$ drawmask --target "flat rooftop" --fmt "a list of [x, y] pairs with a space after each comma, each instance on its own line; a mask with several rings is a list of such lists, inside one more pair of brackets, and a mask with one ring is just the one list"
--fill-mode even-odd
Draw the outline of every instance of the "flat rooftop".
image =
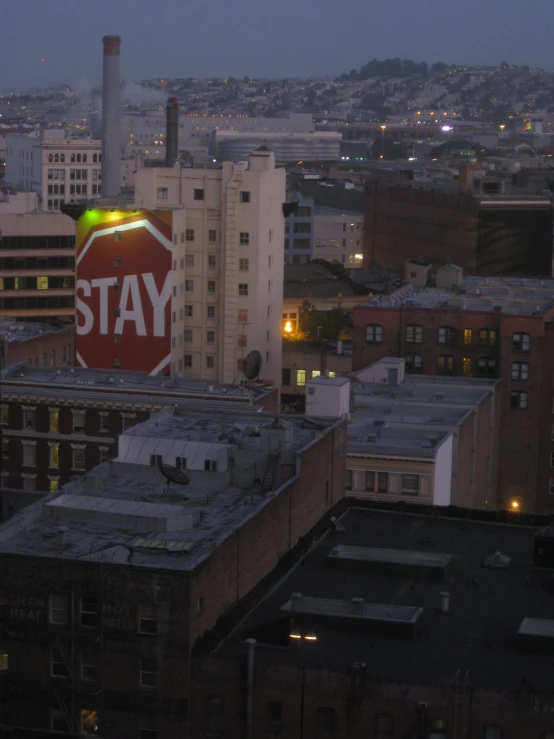
[[[364, 663], [368, 680], [452, 686], [457, 671], [469, 671], [474, 687], [516, 691], [524, 680], [538, 689], [554, 689], [553, 655], [529, 650], [517, 643], [518, 631], [526, 618], [524, 629], [552, 618], [551, 572], [534, 569], [532, 560], [533, 528], [394, 512], [379, 510], [378, 506], [370, 509], [351, 508], [339, 519], [345, 531], [329, 533], [236, 628], [217, 650], [224, 656], [244, 656], [243, 640], [248, 637], [257, 639], [256, 658], [261, 662], [290, 663], [312, 667], [347, 669], [355, 663]], [[370, 556], [374, 564], [370, 569], [346, 558], [336, 567], [328, 558], [337, 547], [378, 548], [380, 557]], [[390, 626], [376, 638], [374, 623], [348, 623], [340, 614], [350, 603], [350, 611], [375, 612]], [[317, 636], [317, 641], [289, 644], [291, 599], [294, 594], [298, 604], [296, 612], [304, 630]], [[424, 568], [429, 555], [440, 555], [444, 563], [444, 577], [439, 580], [413, 571]], [[397, 609], [422, 609], [409, 635], [395, 623]], [[512, 560], [507, 568], [485, 566], [485, 560], [498, 551]], [[450, 593], [449, 613], [440, 612], [441, 593]], [[386, 559], [395, 566], [379, 568], [378, 559]], [[550, 625], [546, 635], [553, 635]]]
[[507, 314], [527, 316], [543, 316], [554, 308], [554, 279], [465, 276], [461, 284], [446, 288], [405, 285], [389, 294], [372, 297], [363, 302], [363, 307], [376, 308], [394, 308], [402, 305], [424, 309], [457, 310], [490, 312], [497, 311]]
[[7, 317], [0, 316], [0, 335], [6, 338], [9, 343], [17, 343], [26, 341], [42, 335], [55, 333], [61, 331], [65, 331], [71, 326], [60, 327], [42, 323], [27, 322], [12, 320]]
[[284, 264], [284, 298], [310, 297], [315, 298], [338, 297], [338, 296], [349, 297], [359, 295], [361, 302], [370, 290], [361, 285], [357, 285], [347, 278], [341, 278], [325, 265], [317, 262], [313, 262], [305, 264]]
[[73, 394], [77, 391], [87, 391], [95, 393], [109, 391], [110, 395], [117, 392], [127, 395], [134, 393], [142, 395], [181, 396], [188, 398], [223, 399], [233, 400], [238, 402], [255, 403], [273, 391], [273, 386], [262, 382], [250, 383], [246, 385], [225, 384], [201, 379], [160, 376], [152, 376], [143, 372], [123, 370], [109, 370], [61, 367], [47, 368], [31, 367], [22, 363], [7, 368], [2, 383], [6, 385], [15, 386], [20, 385], [30, 392], [55, 386], [62, 394], [64, 389]]

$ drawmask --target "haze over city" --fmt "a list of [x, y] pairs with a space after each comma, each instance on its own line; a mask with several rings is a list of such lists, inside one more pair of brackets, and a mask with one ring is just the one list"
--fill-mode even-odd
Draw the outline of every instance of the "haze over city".
[[492, 65], [505, 60], [512, 64], [551, 69], [554, 65], [552, 34], [554, 26], [554, 3], [549, 0], [487, 0], [486, 4], [475, 0], [453, 3], [442, 0], [398, 0], [394, 3], [369, 3], [357, 0], [341, 7], [330, 0], [283, 0], [279, 3], [244, 0], [238, 6], [217, 0], [207, 3], [184, 3], [179, 0], [166, 0], [161, 5], [150, 0], [85, 0], [77, 3], [70, 0], [28, 0], [24, 3], [5, 3], [2, 12], [3, 27], [8, 30], [0, 49], [0, 89], [67, 83], [74, 84], [84, 79], [100, 83], [101, 68], [98, 59], [98, 41], [106, 32], [122, 35], [125, 51], [122, 61], [122, 77], [133, 80], [161, 76], [222, 76], [281, 77], [334, 76], [365, 63], [369, 58], [402, 57], [418, 61]]

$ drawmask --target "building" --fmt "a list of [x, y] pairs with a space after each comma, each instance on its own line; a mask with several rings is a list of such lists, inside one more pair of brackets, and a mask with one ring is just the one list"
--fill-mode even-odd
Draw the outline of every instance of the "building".
[[173, 231], [171, 334], [172, 372], [183, 376], [202, 377], [231, 383], [243, 378], [243, 362], [253, 350], [262, 360], [259, 378], [281, 384], [281, 322], [283, 294], [283, 267], [285, 171], [275, 167], [274, 155], [267, 151], [257, 151], [250, 155], [247, 162], [224, 162], [221, 168], [147, 168], [137, 172], [135, 182], [135, 207], [172, 209]]
[[464, 377], [491, 377], [501, 379], [500, 417], [499, 487], [498, 506], [508, 506], [515, 499], [525, 511], [548, 513], [554, 509], [552, 474], [552, 410], [554, 399], [552, 364], [554, 355], [554, 281], [510, 278], [463, 277], [458, 268], [452, 265], [437, 270], [437, 287], [424, 288], [412, 285], [402, 287], [388, 295], [373, 297], [354, 309], [353, 352], [353, 369], [361, 369], [383, 357], [401, 357], [405, 359], [407, 372], [422, 375], [440, 375]]
[[342, 137], [338, 132], [319, 131], [298, 133], [294, 132], [246, 132], [234, 130], [215, 129], [212, 134], [211, 150], [216, 152], [218, 158], [222, 160], [240, 161], [247, 158], [253, 151], [262, 146], [275, 153], [275, 160], [278, 165], [307, 162], [337, 162], [340, 158], [340, 148]]
[[[282, 403], [298, 412], [303, 412], [305, 407], [306, 389], [307, 382], [313, 378], [327, 375], [331, 377], [348, 377], [352, 371], [352, 342], [340, 340], [336, 341], [299, 341], [283, 340], [283, 362], [281, 392], [281, 399]], [[287, 320], [296, 320], [292, 318]]]
[[348, 268], [358, 268], [363, 266], [363, 238], [364, 222], [363, 215], [355, 212], [344, 211], [338, 208], [319, 205], [315, 207], [314, 228], [315, 232], [314, 241], [313, 257], [330, 262], [338, 262]]
[[75, 314], [75, 225], [70, 218], [59, 213], [36, 213], [0, 214], [0, 315], [27, 320], [47, 320], [59, 319], [66, 322], [71, 322]]
[[376, 181], [366, 186], [364, 224], [364, 265], [401, 270], [407, 258], [422, 257], [440, 266], [454, 261], [469, 272], [479, 274], [552, 276], [554, 211], [552, 197], [474, 196], [461, 190], [455, 193], [438, 192], [401, 186], [383, 187]]
[[0, 215], [11, 214], [19, 214], [36, 212], [39, 210], [38, 205], [38, 195], [34, 192], [26, 191], [2, 190], [0, 193]]
[[306, 263], [310, 261], [313, 255], [314, 231], [314, 204], [312, 199], [303, 197], [300, 193], [293, 193], [289, 196], [291, 201], [297, 203], [296, 209], [285, 221], [284, 260], [285, 264], [291, 263], [295, 264]]
[[75, 326], [69, 326], [57, 327], [50, 324], [35, 323], [11, 320], [0, 316], [0, 369], [3, 377], [8, 367], [24, 362], [30, 366], [39, 367], [73, 366], [75, 359]]
[[56, 732], [133, 739], [173, 739], [198, 735], [188, 729], [192, 705], [190, 656], [194, 643], [237, 607], [276, 568], [283, 567], [323, 516], [344, 494], [345, 421], [270, 416], [246, 410], [221, 411], [221, 404], [191, 402], [187, 408], [167, 410], [119, 436], [118, 460], [104, 464], [12, 517], [0, 527], [1, 667], [0, 726], [18, 733]]
[[42, 129], [35, 134], [28, 135], [6, 134], [6, 166], [5, 185], [17, 190], [37, 192], [42, 210], [57, 211], [67, 202], [95, 200], [101, 193], [101, 142], [86, 136], [71, 137], [64, 129]]
[[[490, 739], [518, 737], [542, 739], [554, 731], [551, 709], [554, 684], [552, 661], [552, 528], [541, 522], [542, 531], [514, 515], [497, 523], [486, 516], [453, 509], [449, 516], [437, 516], [434, 508], [373, 504], [364, 509], [360, 504], [325, 524], [312, 548], [272, 589], [259, 592], [250, 602], [249, 612], [226, 629], [217, 629], [194, 650], [191, 713], [191, 736], [234, 736], [329, 737], [354, 739], [402, 737], [420, 739], [468, 736]], [[550, 552], [547, 567], [539, 549]]]
[[[143, 421], [164, 408], [190, 403], [191, 399], [218, 401], [220, 408], [251, 408], [273, 412], [278, 410], [278, 388], [258, 383], [253, 386], [217, 384], [204, 380], [150, 376], [145, 373], [116, 370], [104, 371], [61, 367], [61, 353], [57, 353], [57, 368], [50, 367], [51, 355], [46, 352], [46, 364], [35, 368], [21, 363], [13, 365], [4, 371], [1, 383], [1, 421], [3, 462], [1, 475], [2, 487], [30, 491], [52, 491], [70, 481], [74, 475], [86, 472], [102, 462], [115, 456], [118, 435], [127, 428]], [[47, 342], [47, 336], [36, 341]], [[28, 352], [23, 352], [23, 363]]]

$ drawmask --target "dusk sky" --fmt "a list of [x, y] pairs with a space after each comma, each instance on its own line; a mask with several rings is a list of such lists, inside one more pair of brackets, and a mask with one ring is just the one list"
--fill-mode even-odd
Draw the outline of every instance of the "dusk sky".
[[338, 2], [330, 0], [236, 0], [195, 0], [23, 0], [16, 2], [3, 1], [1, 11], [3, 38], [0, 48], [0, 89], [64, 82], [71, 84], [101, 81], [101, 36], [115, 34], [122, 35], [122, 76], [128, 81], [154, 77], [218, 76], [285, 77], [340, 74], [375, 58], [398, 57], [420, 61], [474, 64], [498, 64], [502, 61], [554, 69], [554, 0], [395, 0]]

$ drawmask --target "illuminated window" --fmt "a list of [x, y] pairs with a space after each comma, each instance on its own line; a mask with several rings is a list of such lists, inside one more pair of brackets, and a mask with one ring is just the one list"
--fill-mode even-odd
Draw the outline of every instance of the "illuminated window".
[[299, 386], [305, 386], [306, 382], [306, 370], [305, 370], [300, 369], [296, 371], [296, 384]]
[[239, 270], [242, 271], [249, 271], [249, 259], [247, 258], [242, 258], [240, 259], [239, 260]]
[[49, 454], [49, 466], [52, 468], [57, 468], [59, 465], [59, 444], [49, 446], [50, 453]]
[[245, 309], [239, 309], [238, 312], [238, 322], [247, 322], [248, 320], [248, 311]]
[[2, 277], [0, 277], [0, 291], [4, 290], [4, 278]]
[[483, 329], [479, 331], [479, 342], [480, 346], [496, 346], [497, 340], [497, 331], [492, 329]]
[[0, 672], [8, 670], [8, 666], [9, 660], [8, 654], [4, 653], [0, 654]]
[[318, 377], [321, 376], [321, 371], [319, 370], [313, 370], [312, 373], [312, 378]]
[[81, 724], [81, 733], [85, 735], [98, 735], [98, 715], [96, 711], [86, 709], [82, 709], [80, 714]]
[[2, 405], [0, 409], [0, 423], [3, 424], [8, 424], [9, 422], [9, 406], [7, 405]]
[[468, 345], [472, 343], [473, 333], [474, 332], [470, 329], [464, 329], [463, 332], [463, 343], [464, 345]]
[[59, 488], [59, 479], [55, 478], [54, 478], [50, 480], [49, 485], [49, 492], [51, 493], [56, 492]]
[[463, 370], [463, 374], [466, 375], [470, 375], [471, 373], [471, 367], [472, 365], [471, 358], [467, 357], [463, 357], [462, 364]]
[[20, 289], [24, 289], [25, 285], [24, 278], [16, 277], [14, 280], [14, 289], [16, 290]]
[[454, 368], [454, 358], [449, 355], [440, 355], [437, 359], [437, 374], [442, 374], [449, 375], [453, 374]]
[[244, 334], [239, 334], [237, 338], [237, 346], [240, 347], [246, 347], [247, 345], [247, 335], [243, 333]]

